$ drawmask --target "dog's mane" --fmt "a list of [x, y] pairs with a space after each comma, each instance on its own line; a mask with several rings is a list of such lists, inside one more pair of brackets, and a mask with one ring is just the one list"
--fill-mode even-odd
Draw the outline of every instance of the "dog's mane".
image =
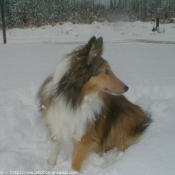
[[97, 75], [99, 72], [99, 70], [103, 63], [106, 62], [101, 56], [101, 55], [103, 51], [103, 47], [101, 46], [102, 47], [95, 46], [97, 48], [95, 48], [98, 54], [94, 55], [95, 56], [90, 55], [91, 53], [92, 47], [94, 47], [94, 43], [96, 40], [97, 42], [96, 38], [92, 37], [90, 41], [86, 45], [78, 47], [73, 51], [69, 54], [66, 56], [70, 58], [70, 60], [69, 67], [67, 71], [63, 76], [58, 83], [57, 89], [56, 92], [56, 96], [61, 95], [63, 95], [66, 101], [66, 104], [69, 104], [73, 110], [76, 110], [79, 106], [80, 105], [83, 98], [82, 94], [82, 88], [85, 83], [93, 76]]

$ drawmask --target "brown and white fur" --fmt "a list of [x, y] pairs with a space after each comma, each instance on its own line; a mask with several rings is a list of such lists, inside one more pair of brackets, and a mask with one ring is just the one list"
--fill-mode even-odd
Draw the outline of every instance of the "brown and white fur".
[[59, 63], [53, 74], [46, 79], [40, 89], [39, 94], [42, 115], [50, 132], [51, 144], [50, 153], [48, 163], [55, 166], [61, 145], [64, 148], [69, 147], [72, 152], [66, 152], [72, 156], [72, 168], [77, 171], [81, 171], [82, 163], [92, 151], [94, 151], [101, 154], [115, 147], [119, 150], [124, 150], [135, 143], [151, 122], [151, 119], [142, 111], [140, 107], [131, 103], [121, 94], [127, 91], [128, 87], [114, 75], [107, 61], [102, 58], [103, 45], [103, 41], [102, 37], [98, 38], [92, 37], [86, 45], [77, 48]]

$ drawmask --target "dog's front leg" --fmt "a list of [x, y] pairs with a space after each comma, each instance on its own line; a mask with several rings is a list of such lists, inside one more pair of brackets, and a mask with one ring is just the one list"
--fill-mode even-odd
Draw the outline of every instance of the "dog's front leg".
[[93, 140], [87, 136], [85, 136], [81, 139], [82, 140], [75, 143], [75, 144], [73, 156], [72, 161], [72, 168], [76, 171], [80, 171], [82, 166], [83, 161], [87, 158], [87, 157], [95, 148], [95, 144]]
[[48, 162], [49, 164], [54, 166], [55, 165], [56, 165], [57, 160], [59, 151], [59, 147], [58, 140], [51, 140], [50, 152]]

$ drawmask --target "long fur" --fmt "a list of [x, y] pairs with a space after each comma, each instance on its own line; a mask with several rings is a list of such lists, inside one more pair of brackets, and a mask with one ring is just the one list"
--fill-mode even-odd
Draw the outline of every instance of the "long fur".
[[124, 150], [133, 144], [137, 142], [139, 138], [151, 122], [151, 119], [144, 113], [140, 107], [131, 103], [121, 94], [127, 91], [128, 87], [115, 76], [109, 66], [106, 60], [102, 59], [103, 45], [103, 41], [101, 37], [97, 39], [93, 36], [86, 45], [77, 48], [59, 63], [53, 74], [47, 78], [41, 87], [39, 92], [39, 96], [41, 107], [41, 111], [44, 119], [49, 129], [51, 140], [51, 147], [49, 159], [49, 163], [53, 165], [56, 164], [57, 157], [60, 152], [60, 145], [65, 148], [68, 145], [70, 151], [65, 151], [72, 156], [72, 169], [79, 171], [81, 168], [83, 162], [91, 151], [101, 153], [105, 152], [115, 147], [119, 150]]

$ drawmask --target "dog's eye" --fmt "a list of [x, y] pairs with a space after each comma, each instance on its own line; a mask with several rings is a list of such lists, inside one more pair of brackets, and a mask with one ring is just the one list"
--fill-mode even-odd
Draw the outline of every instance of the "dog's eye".
[[110, 72], [107, 68], [104, 72], [106, 75], [110, 73]]

